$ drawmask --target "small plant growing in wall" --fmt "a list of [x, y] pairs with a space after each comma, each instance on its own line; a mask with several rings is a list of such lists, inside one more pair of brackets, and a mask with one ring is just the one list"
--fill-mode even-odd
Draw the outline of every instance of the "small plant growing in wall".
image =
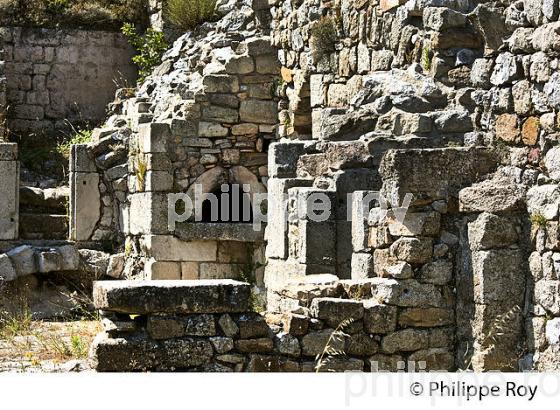
[[422, 65], [423, 69], [427, 72], [430, 71], [431, 67], [431, 55], [430, 57], [431, 51], [429, 43], [425, 43], [422, 50]]
[[137, 189], [140, 193], [145, 191], [145, 186], [147, 169], [147, 165], [145, 159], [140, 156], [139, 155], [136, 159], [136, 170], [135, 174], [136, 178]]
[[535, 213], [530, 216], [530, 220], [533, 226], [534, 227], [538, 229], [547, 227], [547, 220], [545, 216], [541, 213]]
[[176, 27], [183, 30], [192, 30], [204, 22], [212, 21], [214, 17], [216, 6], [216, 0], [168, 0], [166, 12], [168, 20]]
[[335, 47], [338, 37], [337, 28], [334, 19], [328, 16], [324, 16], [311, 28], [311, 40], [310, 40], [313, 58], [315, 61], [319, 61], [324, 57], [335, 51]]
[[169, 48], [162, 32], [157, 31], [149, 27], [144, 35], [139, 34], [134, 24], [127, 23], [122, 26], [122, 33], [127, 37], [130, 44], [136, 49], [137, 53], [132, 59], [133, 63], [137, 65], [139, 69], [139, 82], [142, 83], [151, 73], [154, 68], [161, 63], [162, 55]]

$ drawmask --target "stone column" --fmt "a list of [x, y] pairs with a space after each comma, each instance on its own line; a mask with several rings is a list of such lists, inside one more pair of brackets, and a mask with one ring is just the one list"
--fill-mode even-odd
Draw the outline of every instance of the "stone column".
[[1, 143], [0, 146], [0, 240], [14, 240], [18, 238], [19, 218], [19, 164], [17, 156], [17, 144], [11, 143]]

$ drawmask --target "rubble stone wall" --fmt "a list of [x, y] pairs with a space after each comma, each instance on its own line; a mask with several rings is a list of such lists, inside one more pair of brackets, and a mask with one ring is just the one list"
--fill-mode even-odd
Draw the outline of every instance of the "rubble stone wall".
[[[308, 283], [279, 291], [284, 306], [293, 301], [290, 311], [270, 309], [264, 316], [251, 311], [250, 285], [232, 281], [164, 282], [98, 282], [94, 293], [96, 306], [104, 311], [104, 332], [97, 336], [92, 349], [92, 357], [98, 371], [162, 371], [179, 370], [225, 372], [290, 372], [345, 371], [452, 370], [454, 366], [452, 351], [453, 328], [449, 326], [453, 320], [452, 311], [429, 307], [427, 301], [425, 308], [400, 308], [396, 306], [411, 306], [404, 294], [394, 295], [394, 281], [385, 279], [355, 283], [339, 282], [334, 276], [319, 283]], [[153, 296], [166, 296], [155, 306], [152, 299], [144, 304], [147, 292]], [[293, 303], [301, 310], [294, 314]], [[133, 321], [129, 315], [137, 315]]]
[[103, 120], [107, 103], [112, 99], [117, 88], [127, 86], [133, 86], [136, 80], [136, 70], [131, 61], [134, 52], [120, 33], [88, 30], [67, 30], [11, 27], [3, 27], [2, 31], [7, 94], [7, 103], [9, 107], [8, 128], [15, 133], [41, 132], [50, 133], [56, 130], [69, 129], [66, 120], [77, 126], [84, 123], [96, 125]]
[[[470, 1], [412, 0], [359, 2], [272, 1], [270, 35], [259, 31], [245, 2], [218, 22], [180, 38], [135, 97], [116, 101], [108, 128], [98, 131], [96, 141], [83, 149], [103, 183], [95, 207], [102, 210], [88, 235], [103, 237], [118, 220], [136, 255], [146, 256], [148, 240], [181, 241], [169, 249], [200, 249], [197, 255], [214, 255], [221, 241], [240, 241], [207, 232], [188, 236], [186, 227], [167, 232], [167, 193], [189, 191], [195, 182], [213, 189], [219, 181], [230, 181], [242, 165], [248, 179], [267, 188], [269, 200], [264, 283], [267, 288], [269, 337], [232, 338], [227, 350], [241, 356], [232, 363], [217, 358], [221, 348], [186, 331], [190, 320], [206, 323], [212, 337], [228, 337], [224, 328], [211, 328], [227, 312], [240, 329], [244, 311], [139, 310], [138, 305], [126, 310], [102, 303], [98, 307], [117, 313], [142, 315], [138, 323], [125, 318], [115, 337], [105, 333], [96, 350], [101, 363], [111, 363], [111, 351], [139, 352], [137, 368], [126, 361], [105, 370], [179, 368], [252, 370], [264, 354], [271, 368], [279, 369], [289, 361], [289, 369], [312, 369], [305, 345], [321, 333], [350, 318], [360, 323], [348, 330], [344, 348], [349, 357], [339, 369], [369, 369], [370, 358], [377, 354], [394, 371], [400, 359], [421, 359], [435, 369], [515, 370], [520, 369], [558, 370], [560, 342], [558, 235], [560, 163], [558, 153], [558, 24], [559, 1]], [[302, 360], [281, 351], [280, 332], [290, 333], [282, 319], [276, 322], [274, 312], [308, 321], [308, 329], [287, 344], [301, 347]], [[248, 153], [257, 163], [231, 164], [221, 143], [237, 145], [237, 127], [253, 131]], [[297, 207], [317, 193], [326, 195], [332, 207], [326, 220], [317, 223]], [[159, 343], [149, 329], [156, 315], [164, 314], [171, 327]], [[161, 257], [163, 265], [184, 276], [184, 260]], [[266, 49], [264, 76], [244, 72], [257, 64]], [[386, 201], [370, 201], [364, 214], [357, 211], [369, 194], [380, 194]], [[173, 348], [200, 352], [174, 362]], [[404, 220], [397, 220], [407, 196], [411, 195]], [[273, 92], [265, 97], [265, 86], [279, 76]], [[370, 303], [378, 316], [365, 320]], [[115, 150], [115, 141], [122, 141], [126, 148]], [[251, 88], [253, 78], [264, 82]], [[205, 261], [196, 259], [200, 273]], [[358, 343], [346, 345], [357, 334]], [[263, 128], [257, 119], [267, 118]], [[260, 162], [268, 154], [268, 166]]]

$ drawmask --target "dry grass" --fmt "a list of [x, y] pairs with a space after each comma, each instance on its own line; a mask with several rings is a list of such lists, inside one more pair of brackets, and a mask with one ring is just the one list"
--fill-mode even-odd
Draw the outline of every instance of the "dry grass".
[[147, 0], [0, 0], [0, 22], [5, 25], [12, 25], [50, 27], [59, 25], [67, 27], [76, 27], [107, 28], [118, 29], [125, 22], [131, 22], [143, 24], [147, 23], [148, 18], [147, 11]]
[[0, 331], [0, 371], [44, 371], [74, 359], [87, 359], [89, 348], [96, 334], [101, 331], [101, 324], [97, 321], [52, 322], [34, 321], [30, 320], [21, 325], [14, 326], [13, 322], [8, 326], [4, 325]]

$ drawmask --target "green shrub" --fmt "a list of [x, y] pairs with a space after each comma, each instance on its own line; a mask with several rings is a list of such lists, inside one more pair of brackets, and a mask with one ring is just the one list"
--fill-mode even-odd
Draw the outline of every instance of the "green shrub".
[[137, 53], [132, 60], [139, 67], [139, 82], [142, 83], [151, 73], [154, 67], [160, 64], [163, 53], [167, 50], [168, 46], [162, 33], [149, 27], [144, 35], [139, 35], [134, 24], [127, 23], [122, 26], [122, 32], [128, 39], [130, 44], [136, 49]]
[[338, 39], [337, 28], [334, 20], [330, 17], [322, 17], [311, 29], [311, 45], [313, 57], [316, 62], [320, 60], [325, 56], [335, 51], [335, 45]]
[[191, 30], [201, 24], [212, 20], [213, 18], [216, 6], [216, 0], [168, 0], [166, 12], [168, 20], [176, 27], [183, 30]]

